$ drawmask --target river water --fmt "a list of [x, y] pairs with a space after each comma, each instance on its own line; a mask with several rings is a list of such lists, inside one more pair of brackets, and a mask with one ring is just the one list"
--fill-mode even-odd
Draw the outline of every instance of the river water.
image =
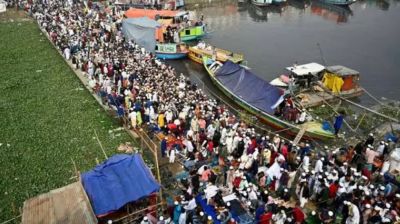
[[[378, 98], [383, 97], [400, 100], [400, 49], [399, 45], [400, 37], [400, 1], [392, 0], [377, 0], [359, 1], [347, 8], [329, 5], [316, 1], [289, 0], [285, 5], [262, 8], [256, 7], [249, 3], [243, 5], [231, 0], [214, 2], [210, 0], [208, 4], [201, 3], [188, 8], [195, 11], [199, 17], [203, 13], [210, 32], [205, 41], [220, 48], [243, 53], [248, 62], [248, 66], [258, 75], [266, 80], [271, 80], [284, 72], [284, 68], [295, 63], [317, 62], [323, 64], [324, 59], [327, 65], [341, 64], [361, 72], [361, 85]], [[183, 64], [179, 70], [189, 73], [193, 78], [200, 79], [208, 85], [210, 84], [203, 68], [188, 60], [181, 62], [173, 62]], [[361, 101], [368, 104], [373, 103], [371, 99], [364, 96]]]

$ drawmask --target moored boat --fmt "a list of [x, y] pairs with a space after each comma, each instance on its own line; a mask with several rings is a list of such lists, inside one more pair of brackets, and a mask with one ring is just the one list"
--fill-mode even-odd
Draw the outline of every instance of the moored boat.
[[[147, 17], [154, 20], [159, 21], [163, 20], [164, 26], [174, 26], [179, 28], [179, 34], [180, 40], [184, 42], [187, 41], [191, 41], [201, 39], [206, 34], [205, 25], [202, 21], [193, 21], [189, 20], [189, 11], [165, 10], [139, 9], [135, 8], [131, 8], [124, 13], [125, 17], [130, 18], [136, 18]], [[164, 24], [168, 22], [168, 25]]]
[[[306, 121], [301, 124], [297, 124], [288, 120], [283, 117], [276, 114], [277, 110], [281, 105], [287, 103], [284, 100], [284, 94], [282, 90], [270, 84], [257, 76], [245, 68], [235, 63], [228, 61], [224, 63], [213, 60], [203, 56], [203, 63], [213, 83], [224, 93], [242, 107], [259, 118], [267, 124], [277, 129], [285, 130], [287, 134], [295, 135], [302, 130], [305, 130], [304, 135], [311, 138], [325, 139], [335, 137], [332, 131], [323, 129], [323, 125], [321, 123], [313, 121]], [[290, 110], [299, 110], [294, 107]]]
[[228, 60], [229, 60], [235, 63], [241, 63], [244, 59], [244, 58], [243, 54], [234, 53], [230, 51], [214, 47], [210, 45], [207, 46], [204, 42], [200, 42], [197, 46], [189, 47], [189, 58], [194, 61], [201, 64], [203, 63], [203, 57], [214, 58], [218, 61], [220, 61], [224, 62]]
[[293, 66], [285, 68], [290, 74], [281, 75], [270, 82], [270, 84], [287, 90], [298, 99], [300, 104], [305, 108], [317, 106], [323, 104], [327, 101], [336, 100], [337, 96], [345, 98], [350, 98], [360, 96], [364, 91], [362, 87], [358, 84], [360, 78], [360, 74], [359, 72], [341, 65], [330, 66], [326, 67], [317, 63], [312, 62], [307, 64]]
[[267, 6], [271, 4], [272, 4], [272, 0], [251, 0], [252, 4], [258, 6]]
[[321, 0], [322, 2], [335, 5], [347, 6], [352, 4], [356, 2], [356, 0]]
[[186, 58], [189, 52], [187, 49], [187, 47], [185, 44], [167, 43], [157, 43], [156, 46], [155, 53], [157, 58], [167, 60], [179, 59]]
[[205, 24], [196, 24], [195, 26], [191, 26], [186, 28], [182, 28], [179, 32], [179, 35], [182, 41], [186, 42], [187, 41], [192, 41], [200, 39], [206, 35], [205, 26]]

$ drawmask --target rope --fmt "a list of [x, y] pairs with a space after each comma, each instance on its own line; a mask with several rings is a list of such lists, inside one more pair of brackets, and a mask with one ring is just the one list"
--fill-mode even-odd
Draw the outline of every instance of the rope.
[[383, 106], [388, 106], [384, 104], [375, 97], [364, 88], [362, 87], [360, 88], [369, 96], [378, 103]]
[[[333, 111], [337, 114], [339, 114], [332, 105], [331, 105], [326, 101], [324, 97], [321, 97], [321, 98], [325, 104], [332, 108]], [[343, 119], [343, 120], [346, 125], [352, 132], [356, 132], [356, 130], [351, 127], [345, 119]], [[318, 95], [318, 93], [316, 91], [312, 89], [313, 92]]]

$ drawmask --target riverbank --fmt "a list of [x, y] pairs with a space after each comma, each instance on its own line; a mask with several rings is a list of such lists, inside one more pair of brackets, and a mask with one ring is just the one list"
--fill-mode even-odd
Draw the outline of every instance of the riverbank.
[[119, 144], [133, 141], [129, 134], [119, 129], [120, 125], [101, 108], [53, 47], [39, 30], [36, 23], [22, 13], [17, 13], [10, 10], [6, 14], [2, 14], [0, 26], [0, 38], [2, 42], [0, 49], [0, 73], [4, 75], [0, 89], [0, 117], [2, 118], [0, 140], [0, 154], [2, 161], [0, 168], [1, 179], [0, 190], [0, 220], [6, 220], [20, 214], [20, 208], [24, 200], [31, 197], [65, 185], [72, 182], [75, 175], [73, 161], [79, 171], [85, 171], [94, 167], [98, 161], [104, 161], [104, 156], [95, 136], [96, 132], [108, 156], [114, 154]]

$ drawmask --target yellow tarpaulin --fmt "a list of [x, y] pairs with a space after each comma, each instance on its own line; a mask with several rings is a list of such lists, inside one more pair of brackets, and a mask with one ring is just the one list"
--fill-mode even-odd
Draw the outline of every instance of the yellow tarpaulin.
[[340, 92], [342, 87], [344, 83], [343, 79], [340, 77], [334, 74], [329, 73], [325, 73], [322, 81], [323, 81], [324, 86], [329, 89], [334, 93], [338, 93]]

